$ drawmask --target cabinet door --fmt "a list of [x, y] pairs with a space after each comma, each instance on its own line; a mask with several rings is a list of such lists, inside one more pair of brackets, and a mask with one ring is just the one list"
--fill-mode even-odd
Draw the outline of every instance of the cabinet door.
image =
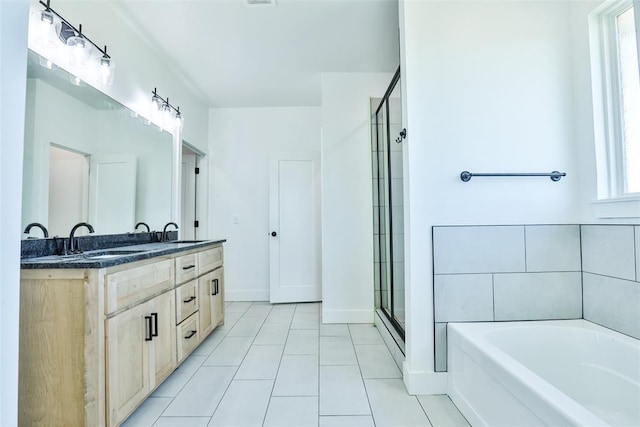
[[199, 305], [199, 322], [200, 338], [203, 339], [213, 330], [213, 319], [212, 314], [213, 300], [213, 291], [215, 290], [212, 273], [208, 273], [198, 279]]
[[144, 399], [150, 390], [148, 342], [151, 338], [151, 318], [149, 311], [149, 302], [134, 307], [107, 320], [106, 325], [106, 354], [107, 396], [108, 426], [116, 426], [137, 407], [140, 402]]
[[150, 301], [150, 314], [152, 318], [152, 337], [150, 354], [151, 358], [150, 368], [151, 370], [151, 389], [162, 382], [173, 370], [177, 366], [175, 316], [175, 291], [169, 291], [157, 297]]
[[224, 317], [224, 268], [220, 267], [212, 272], [212, 277], [211, 278], [214, 289], [212, 297], [212, 323], [214, 328], [223, 323]]

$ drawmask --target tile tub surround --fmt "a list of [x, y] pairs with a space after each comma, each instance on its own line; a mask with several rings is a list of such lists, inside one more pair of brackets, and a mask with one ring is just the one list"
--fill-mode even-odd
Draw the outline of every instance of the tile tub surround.
[[447, 322], [456, 322], [585, 319], [633, 337], [640, 339], [640, 225], [520, 225], [516, 226], [487, 226], [433, 227], [434, 269], [435, 355], [435, 371], [446, 371]]
[[583, 289], [584, 318], [590, 321], [631, 336], [640, 340], [640, 226], [624, 225], [583, 225], [582, 229]]

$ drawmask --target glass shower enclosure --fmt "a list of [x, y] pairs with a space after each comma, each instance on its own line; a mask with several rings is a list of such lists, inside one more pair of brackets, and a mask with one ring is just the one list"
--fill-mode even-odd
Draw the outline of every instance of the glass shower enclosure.
[[374, 270], [376, 307], [382, 311], [403, 339], [405, 326], [404, 243], [403, 173], [403, 141], [407, 133], [402, 128], [402, 103], [400, 79], [400, 69], [398, 68], [383, 98], [379, 99], [372, 99], [372, 151], [374, 247]]

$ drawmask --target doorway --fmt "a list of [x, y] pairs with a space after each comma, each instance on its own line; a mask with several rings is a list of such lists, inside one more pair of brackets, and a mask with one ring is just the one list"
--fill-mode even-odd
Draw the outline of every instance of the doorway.
[[200, 172], [200, 162], [204, 154], [183, 140], [182, 149], [181, 188], [181, 214], [180, 235], [182, 240], [196, 240], [199, 234], [198, 229], [200, 225], [197, 217], [198, 213], [198, 199], [197, 195]]

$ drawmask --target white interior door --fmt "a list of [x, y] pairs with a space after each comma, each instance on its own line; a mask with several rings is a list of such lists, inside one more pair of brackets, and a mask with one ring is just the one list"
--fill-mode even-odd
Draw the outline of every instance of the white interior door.
[[270, 299], [271, 303], [321, 301], [320, 235], [320, 188], [319, 184], [320, 168], [319, 152], [306, 152], [304, 153], [285, 153], [274, 155], [271, 160], [270, 175]]
[[182, 158], [182, 207], [181, 205], [182, 212], [181, 216], [180, 239], [196, 239], [196, 229], [194, 223], [196, 219], [196, 176], [195, 172], [196, 164], [196, 155], [192, 153], [183, 153]]
[[49, 160], [49, 210], [47, 227], [51, 235], [66, 235], [76, 223], [87, 221], [89, 174], [89, 164], [86, 156], [66, 149], [50, 145]]
[[89, 222], [99, 234], [112, 234], [132, 232], [135, 224], [136, 184], [136, 159], [134, 155], [118, 154], [110, 155], [96, 155], [91, 157], [90, 172], [89, 215]]

